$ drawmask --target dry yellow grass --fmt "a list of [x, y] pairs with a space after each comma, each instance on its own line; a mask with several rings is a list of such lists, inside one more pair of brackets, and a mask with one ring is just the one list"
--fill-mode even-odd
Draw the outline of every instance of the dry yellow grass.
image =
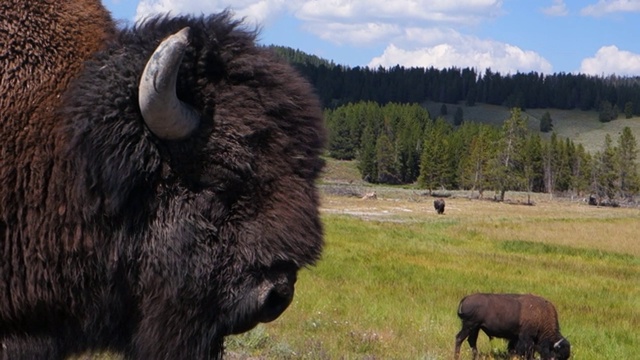
[[384, 221], [410, 221], [423, 222], [444, 221], [457, 223], [449, 229], [453, 233], [470, 229], [491, 239], [498, 240], [517, 240], [546, 243], [582, 248], [588, 248], [640, 256], [640, 241], [636, 238], [640, 231], [640, 209], [632, 208], [615, 208], [590, 206], [583, 202], [551, 199], [545, 194], [532, 194], [535, 206], [519, 205], [527, 200], [524, 194], [508, 194], [507, 198], [512, 201], [503, 203], [486, 200], [472, 200], [462, 197], [447, 198], [445, 215], [438, 216], [433, 207], [433, 197], [419, 195], [416, 191], [405, 190], [406, 198], [387, 197], [378, 190], [376, 200], [365, 200], [355, 197], [325, 196], [322, 202], [322, 211], [334, 214], [343, 214]]

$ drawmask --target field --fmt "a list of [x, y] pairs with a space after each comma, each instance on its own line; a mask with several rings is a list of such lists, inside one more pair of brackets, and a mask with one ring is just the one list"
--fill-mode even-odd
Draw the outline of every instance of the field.
[[[338, 185], [330, 181], [323, 185], [322, 215], [326, 234], [326, 246], [323, 258], [317, 266], [303, 271], [298, 280], [296, 297], [288, 310], [274, 322], [259, 326], [249, 333], [228, 338], [227, 345], [230, 359], [451, 359], [453, 354], [454, 338], [460, 326], [456, 313], [457, 304], [464, 295], [474, 292], [531, 292], [550, 299], [558, 309], [562, 334], [572, 342], [572, 359], [628, 359], [637, 357], [640, 346], [640, 233], [640, 209], [592, 207], [578, 201], [551, 199], [546, 195], [534, 195], [535, 206], [520, 205], [526, 200], [523, 194], [507, 193], [508, 203], [469, 199], [465, 193], [452, 193], [444, 215], [437, 215], [432, 205], [433, 199], [417, 190], [394, 188], [369, 188], [351, 181]], [[498, 339], [491, 341], [481, 333], [477, 346], [484, 358], [505, 359], [506, 343]], [[353, 193], [376, 191], [377, 199], [333, 195], [333, 186], [341, 186]], [[349, 177], [350, 165], [332, 162], [328, 170], [330, 177]], [[466, 341], [463, 345], [462, 358], [470, 359], [471, 355]]]
[[[321, 187], [323, 192], [321, 212], [325, 230], [326, 245], [322, 260], [314, 267], [301, 271], [296, 287], [296, 295], [289, 309], [278, 319], [244, 334], [226, 338], [227, 360], [291, 359], [323, 360], [344, 359], [419, 359], [452, 359], [454, 338], [460, 327], [456, 312], [458, 302], [464, 295], [475, 292], [508, 292], [535, 293], [552, 301], [557, 306], [562, 333], [572, 343], [572, 360], [638, 359], [640, 340], [640, 209], [595, 207], [566, 199], [550, 199], [548, 195], [533, 194], [534, 206], [523, 205], [526, 195], [507, 192], [508, 203], [469, 199], [468, 192], [449, 192], [445, 215], [437, 215], [432, 205], [433, 199], [422, 191], [409, 188], [367, 186], [360, 181], [352, 163], [330, 160]], [[490, 340], [482, 333], [477, 342], [482, 359], [507, 359], [505, 342], [499, 339]], [[375, 191], [377, 198], [368, 200], [336, 194], [363, 194]], [[462, 359], [472, 358], [466, 341], [462, 348]], [[120, 357], [102, 353], [99, 359], [114, 360]]]

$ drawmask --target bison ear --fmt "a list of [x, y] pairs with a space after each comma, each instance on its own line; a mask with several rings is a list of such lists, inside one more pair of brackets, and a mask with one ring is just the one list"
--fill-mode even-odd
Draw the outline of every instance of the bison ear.
[[142, 115], [147, 126], [155, 135], [162, 139], [169, 140], [178, 140], [186, 138], [199, 126], [200, 117], [192, 107], [177, 98], [176, 89], [178, 71], [186, 49], [189, 43], [189, 28], [186, 27], [162, 41], [151, 56], [144, 69], [139, 85], [139, 104]]

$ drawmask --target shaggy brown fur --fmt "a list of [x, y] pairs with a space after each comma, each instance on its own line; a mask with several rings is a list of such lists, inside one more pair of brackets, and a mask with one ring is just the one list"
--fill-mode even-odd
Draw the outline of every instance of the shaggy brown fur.
[[455, 347], [455, 359], [459, 358], [460, 346], [467, 337], [475, 359], [477, 355], [476, 341], [480, 330], [484, 331], [490, 338], [497, 337], [509, 340], [508, 348], [510, 352], [522, 355], [527, 359], [532, 359], [535, 351], [538, 351], [543, 359], [554, 359], [567, 360], [570, 355], [570, 344], [561, 336], [556, 310], [552, 303], [541, 297], [530, 294], [489, 294], [480, 293], [467, 296], [461, 300], [458, 309], [458, 315], [462, 321], [462, 328], [456, 336]]
[[[20, 1], [0, 1], [0, 40], [0, 72], [0, 314], [0, 359], [63, 359], [72, 354], [105, 349], [121, 353], [128, 359], [205, 359], [222, 357], [224, 335], [246, 331], [260, 322], [273, 321], [291, 302], [298, 269], [314, 264], [320, 257], [323, 244], [315, 182], [324, 164], [320, 158], [325, 140], [321, 108], [308, 83], [267, 50], [255, 46], [255, 35], [225, 13], [203, 17], [156, 18], [130, 29], [118, 29], [98, 0]], [[186, 27], [190, 27], [189, 43], [178, 71], [177, 95], [200, 115], [199, 127], [187, 139], [176, 141], [159, 140], [145, 125], [138, 103], [138, 85], [147, 60], [162, 40]]]
[[434, 200], [434, 207], [437, 212], [437, 214], [444, 214], [445, 208], [445, 203], [444, 199], [440, 199], [442, 198]]

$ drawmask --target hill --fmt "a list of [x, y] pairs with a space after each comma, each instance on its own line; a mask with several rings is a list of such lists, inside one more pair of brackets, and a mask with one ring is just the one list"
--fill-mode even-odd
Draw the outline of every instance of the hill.
[[[540, 119], [547, 110], [550, 114], [553, 121], [553, 131], [562, 137], [571, 139], [574, 143], [583, 145], [587, 151], [592, 153], [601, 150], [606, 135], [609, 134], [615, 142], [624, 127], [630, 127], [636, 139], [640, 139], [640, 117], [636, 116], [626, 120], [623, 115], [617, 119], [607, 123], [600, 122], [598, 118], [599, 114], [595, 111], [570, 110], [554, 109], [547, 109], [528, 109], [523, 114], [528, 117], [528, 124], [531, 131], [539, 131]], [[462, 107], [465, 121], [472, 121], [501, 126], [504, 120], [510, 116], [510, 111], [507, 107], [481, 103], [471, 106], [467, 106], [462, 103], [460, 105], [452, 104], [446, 104], [448, 113], [444, 118], [451, 124], [457, 107]], [[431, 102], [426, 102], [422, 104], [428, 109], [431, 116], [435, 118], [440, 116], [440, 109], [443, 103]], [[549, 137], [551, 133], [546, 133], [544, 137]]]
[[[271, 49], [295, 66], [315, 87], [324, 105], [330, 108], [360, 101], [373, 101], [383, 105], [389, 102], [402, 103], [412, 103], [423, 102], [433, 117], [439, 116], [441, 103], [446, 102], [450, 114], [446, 117], [451, 123], [457, 106], [463, 107], [465, 121], [475, 121], [501, 126], [504, 119], [508, 118], [511, 106], [525, 108], [531, 131], [539, 131], [539, 120], [547, 110], [551, 114], [555, 132], [562, 137], [570, 138], [574, 143], [582, 144], [590, 153], [601, 149], [606, 134], [610, 134], [614, 142], [623, 128], [628, 125], [636, 138], [640, 137], [640, 77], [600, 77], [581, 74], [547, 74], [529, 73], [505, 74], [495, 73], [488, 69], [482, 74], [476, 69], [464, 69], [406, 68], [398, 66], [387, 69], [353, 68], [337, 65], [332, 61], [291, 48], [272, 45]], [[597, 110], [604, 100], [615, 106], [621, 111], [619, 119], [606, 123], [599, 122]], [[626, 105], [631, 105], [636, 116], [625, 120], [622, 111]], [[470, 99], [474, 106], [466, 106]]]

